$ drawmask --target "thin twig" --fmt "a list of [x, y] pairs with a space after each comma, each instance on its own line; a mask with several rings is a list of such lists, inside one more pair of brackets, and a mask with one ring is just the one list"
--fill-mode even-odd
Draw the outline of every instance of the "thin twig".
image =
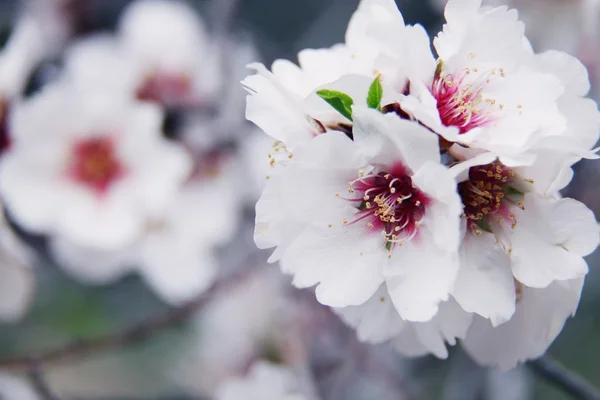
[[99, 352], [126, 347], [143, 342], [152, 337], [157, 333], [173, 328], [183, 323], [194, 314], [218, 291], [232, 283], [244, 277], [255, 268], [246, 268], [222, 279], [210, 289], [195, 299], [179, 307], [173, 308], [161, 314], [152, 316], [119, 332], [91, 339], [74, 341], [63, 346], [38, 353], [21, 356], [0, 360], [0, 370], [23, 371], [31, 371], [33, 365], [40, 369], [42, 366], [59, 364], [78, 360]]
[[40, 363], [35, 360], [31, 360], [29, 366], [28, 371], [28, 375], [33, 387], [42, 400], [61, 400], [59, 396], [53, 393], [46, 379], [41, 367]]
[[572, 396], [574, 399], [583, 400], [600, 400], [600, 390], [592, 385], [574, 372], [570, 371], [549, 355], [546, 355], [538, 359], [528, 363], [529, 367], [539, 376], [544, 379], [557, 388]]

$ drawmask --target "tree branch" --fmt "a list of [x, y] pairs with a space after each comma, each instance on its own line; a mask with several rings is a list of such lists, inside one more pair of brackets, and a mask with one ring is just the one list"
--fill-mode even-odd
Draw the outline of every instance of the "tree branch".
[[[44, 366], [76, 361], [87, 357], [94, 353], [126, 347], [130, 345], [138, 344], [147, 340], [156, 334], [175, 327], [183, 323], [194, 314], [216, 293], [230, 284], [242, 279], [256, 268], [251, 267], [236, 272], [222, 279], [201, 295], [189, 302], [179, 307], [173, 308], [161, 314], [152, 316], [119, 332], [91, 339], [73, 341], [62, 346], [35, 354], [21, 356], [0, 360], [0, 370], [23, 371], [30, 373], [30, 377], [40, 377], [32, 374]], [[55, 399], [51, 397], [47, 400]]]
[[600, 400], [600, 390], [589, 383], [575, 373], [569, 370], [555, 360], [550, 355], [545, 355], [538, 359], [529, 362], [528, 365], [537, 375], [547, 381], [552, 385], [570, 395], [575, 399], [582, 400]]
[[28, 370], [28, 375], [33, 387], [42, 400], [61, 400], [58, 395], [54, 394], [45, 378], [44, 374], [40, 365], [37, 361], [31, 360]]

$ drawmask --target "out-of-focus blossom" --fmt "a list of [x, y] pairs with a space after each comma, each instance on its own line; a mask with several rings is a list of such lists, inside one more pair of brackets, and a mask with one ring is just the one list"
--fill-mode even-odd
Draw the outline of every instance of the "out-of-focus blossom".
[[173, 378], [185, 386], [201, 393], [214, 393], [220, 384], [233, 376], [242, 375], [255, 358], [267, 357], [282, 358], [281, 352], [290, 331], [285, 328], [297, 318], [294, 306], [286, 296], [286, 288], [288, 284], [283, 278], [279, 271], [266, 267], [237, 282], [233, 282], [229, 287], [225, 287], [216, 295], [195, 320], [192, 342], [186, 345], [180, 358], [180, 363], [173, 368]]
[[36, 392], [26, 381], [25, 379], [11, 375], [4, 374], [0, 374], [0, 397], [4, 400], [42, 400], [40, 396]]
[[139, 69], [140, 84], [137, 88], [138, 99], [157, 102], [167, 106], [186, 105], [190, 106], [202, 104], [208, 98], [212, 97], [221, 86], [223, 78], [220, 58], [213, 55], [219, 52], [208, 39], [207, 33], [196, 12], [183, 2], [159, 0], [140, 0], [131, 4], [124, 12], [119, 25], [119, 34], [123, 50], [133, 58]]
[[14, 144], [0, 162], [0, 186], [6, 205], [17, 222], [29, 231], [61, 237], [80, 245], [101, 249], [115, 249], [134, 242], [146, 225], [148, 220], [162, 211], [180, 185], [189, 176], [191, 165], [190, 157], [182, 147], [166, 141], [161, 135], [161, 112], [153, 105], [136, 103], [101, 92], [80, 92], [74, 87], [59, 84], [47, 88], [40, 94], [18, 106], [11, 118], [11, 131], [14, 136]]
[[12, 231], [2, 211], [0, 221], [0, 321], [6, 321], [13, 322], [21, 318], [27, 310], [33, 296], [34, 286], [34, 279], [31, 267], [35, 257], [33, 253], [23, 245]]
[[202, 21], [194, 10], [183, 2], [158, 0], [141, 0], [131, 4], [124, 12], [117, 33], [96, 35], [81, 40], [66, 51], [65, 76], [72, 84], [82, 87], [108, 89], [119, 95], [157, 104], [173, 113], [169, 116], [177, 126], [177, 135], [195, 148], [210, 149], [221, 142], [242, 137], [247, 130], [243, 125], [244, 91], [237, 83], [244, 75], [243, 66], [256, 57], [255, 49], [248, 40], [225, 37], [211, 37], [206, 30]]
[[229, 159], [214, 163], [214, 172], [204, 171], [204, 175], [196, 176], [178, 189], [169, 200], [163, 211], [147, 219], [138, 239], [132, 244], [112, 251], [99, 251], [93, 248], [77, 245], [63, 237], [54, 238], [51, 243], [51, 251], [59, 263], [75, 276], [85, 281], [96, 283], [106, 283], [121, 277], [128, 272], [137, 271], [154, 290], [168, 303], [177, 304], [187, 301], [203, 292], [215, 279], [217, 272], [216, 248], [231, 239], [237, 228], [239, 215], [238, 210], [240, 200], [237, 196], [236, 181], [233, 176], [234, 166]]
[[243, 378], [232, 379], [222, 384], [221, 388], [218, 390], [216, 400], [304, 400], [308, 398], [301, 394], [298, 387], [298, 383], [292, 372], [284, 367], [264, 362], [255, 362], [247, 376]]

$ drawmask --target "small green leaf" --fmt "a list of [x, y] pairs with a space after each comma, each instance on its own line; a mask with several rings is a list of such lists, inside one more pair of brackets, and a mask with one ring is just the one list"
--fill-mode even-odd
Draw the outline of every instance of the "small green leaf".
[[392, 249], [392, 247], [393, 243], [389, 241], [385, 244], [387, 245], [385, 246], [388, 251], [391, 251]]
[[381, 106], [380, 106], [383, 94], [383, 89], [381, 83], [379, 75], [375, 79], [371, 85], [368, 94], [367, 100], [367, 104], [369, 108], [374, 109], [381, 110]]
[[354, 103], [353, 99], [348, 95], [338, 91], [330, 90], [321, 90], [316, 93], [341, 114], [352, 122], [352, 106]]

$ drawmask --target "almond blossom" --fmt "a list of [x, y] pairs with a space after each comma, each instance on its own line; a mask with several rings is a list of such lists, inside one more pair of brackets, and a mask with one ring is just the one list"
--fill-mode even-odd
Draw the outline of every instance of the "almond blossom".
[[[428, 37], [421, 27], [407, 26], [392, 0], [363, 0], [348, 29], [363, 32], [364, 39], [351, 57], [352, 61], [334, 71], [326, 61], [320, 76], [317, 67], [277, 62], [269, 73], [261, 64], [251, 66], [259, 72], [243, 81], [249, 92], [247, 118], [285, 146], [288, 161], [268, 155], [275, 166], [257, 205], [255, 240], [259, 248], [276, 248], [269, 261], [279, 261], [283, 271], [292, 275], [295, 287], [316, 287], [317, 300], [332, 307], [356, 331], [361, 340], [373, 343], [390, 342], [401, 353], [412, 356], [432, 353], [444, 359], [448, 354], [446, 347], [462, 339], [478, 363], [508, 367], [543, 354], [577, 306], [582, 285], [578, 285], [589, 271], [584, 258], [596, 249], [600, 233], [593, 213], [583, 204], [558, 194], [572, 179], [572, 166], [583, 158], [598, 158], [591, 150], [600, 134], [600, 114], [594, 101], [585, 98], [589, 90], [588, 74], [579, 60], [560, 52], [533, 53], [515, 10], [481, 7], [481, 0], [450, 0], [446, 8], [446, 25], [433, 42], [439, 59], [431, 54]], [[372, 104], [370, 87], [365, 108], [366, 81], [376, 74], [378, 101]], [[570, 300], [562, 307], [553, 307], [556, 292], [566, 290]], [[496, 349], [486, 352], [483, 345], [488, 334], [497, 341]], [[538, 307], [540, 315], [530, 324], [522, 319]], [[314, 50], [315, 54], [332, 56], [331, 50]], [[339, 49], [352, 48], [349, 41]], [[344, 76], [346, 66], [353, 75]], [[514, 333], [515, 339], [501, 339]], [[326, 196], [335, 190], [336, 198]], [[537, 339], [535, 347], [526, 344]]]
[[[97, 284], [110, 283], [131, 272], [138, 272], [150, 287], [167, 303], [178, 304], [188, 301], [205, 291], [216, 279], [218, 268], [217, 248], [229, 241], [236, 232], [239, 215], [237, 211], [239, 202], [236, 198], [236, 180], [231, 178], [236, 166], [231, 160], [225, 159], [212, 167], [218, 172], [213, 175], [197, 176], [180, 187], [161, 212], [147, 219], [141, 233], [135, 241], [110, 251], [100, 250], [91, 246], [81, 246], [59, 235], [50, 241], [50, 251], [62, 267], [81, 280]], [[221, 199], [218, 207], [210, 207], [215, 198]]]
[[[373, 67], [378, 54], [372, 40], [366, 36], [367, 29], [382, 18], [386, 20], [391, 19], [387, 14], [389, 10], [386, 5], [390, 0], [369, 0], [362, 2], [350, 21], [345, 37], [345, 42], [326, 49], [305, 49], [298, 54], [298, 65], [286, 60], [275, 60], [270, 71], [261, 63], [253, 63], [248, 66], [258, 73], [248, 77], [241, 83], [250, 94], [247, 98], [246, 118], [262, 129], [265, 133], [281, 143], [291, 151], [297, 146], [314, 137], [329, 130], [339, 130], [339, 123], [347, 125], [348, 119], [334, 113], [332, 120], [320, 120], [311, 113], [313, 109], [306, 103], [319, 88], [335, 88], [331, 85], [344, 76], [352, 75], [361, 76], [370, 83], [380, 73]], [[401, 95], [385, 92], [387, 104], [398, 101]]]
[[[309, 287], [319, 283], [316, 291], [319, 302], [338, 307], [362, 304], [372, 296], [382, 283], [386, 282], [391, 297], [402, 318], [423, 322], [435, 315], [439, 302], [448, 299], [458, 268], [457, 248], [458, 244], [460, 206], [454, 179], [446, 168], [441, 165], [436, 135], [414, 123], [400, 119], [395, 114], [383, 115], [379, 112], [355, 106], [353, 115], [354, 125], [354, 142], [341, 132], [332, 132], [316, 137], [295, 153], [293, 162], [269, 181], [257, 205], [255, 240], [260, 248], [278, 247], [269, 261], [280, 260], [283, 271], [294, 276], [294, 284], [299, 287]], [[430, 274], [437, 274], [438, 280], [429, 279]]]
[[299, 389], [297, 380], [289, 369], [265, 362], [257, 362], [252, 366], [247, 378], [232, 379], [224, 383], [218, 391], [216, 398], [218, 400], [264, 400], [268, 399], [289, 400], [301, 400], [308, 399]]
[[594, 251], [598, 244], [599, 230], [593, 213], [583, 204], [571, 199], [565, 199], [539, 194], [536, 182], [519, 175], [525, 172], [506, 167], [496, 161], [490, 164], [470, 167], [467, 178], [457, 186], [464, 205], [465, 236], [461, 249], [461, 266], [453, 294], [464, 309], [490, 319], [494, 326], [500, 325], [511, 318], [515, 310], [518, 288], [522, 285], [534, 288], [544, 288], [556, 281], [565, 281], [584, 277], [589, 269], [583, 257]]
[[[397, 17], [392, 21], [377, 20], [366, 32], [376, 40], [382, 53], [375, 65], [384, 79], [394, 81], [397, 89], [403, 88], [409, 96], [402, 103], [402, 109], [447, 140], [504, 154], [522, 153], [532, 136], [542, 129], [547, 135], [562, 132], [566, 123], [557, 106], [557, 100], [563, 92], [563, 87], [557, 77], [530, 69], [523, 61], [524, 26], [517, 18], [517, 12], [504, 7], [480, 8], [481, 0], [450, 0], [446, 7], [446, 24], [433, 43], [439, 58], [435, 59], [429, 51], [429, 44], [423, 31], [420, 39], [408, 44], [395, 40], [391, 33], [405, 28], [402, 18], [391, 1], [389, 5], [389, 14]], [[416, 59], [410, 54], [419, 54]]]
[[14, 136], [14, 144], [0, 162], [0, 189], [11, 214], [24, 229], [40, 234], [57, 235], [75, 243], [100, 249], [114, 249], [133, 242], [142, 231], [148, 218], [161, 211], [174, 192], [190, 173], [191, 159], [181, 146], [166, 141], [160, 134], [162, 113], [153, 105], [136, 103], [126, 99], [114, 97], [108, 92], [80, 93], [75, 86], [56, 84], [45, 89], [38, 95], [16, 107], [11, 119], [11, 131]]
[[205, 97], [211, 96], [221, 86], [220, 57], [206, 57], [213, 51], [217, 50], [209, 40], [203, 23], [189, 6], [182, 2], [159, 0], [141, 0], [132, 3], [123, 13], [118, 28], [118, 32], [124, 51], [134, 59], [139, 69], [140, 84], [137, 88], [137, 97], [143, 100], [156, 101], [167, 106], [180, 104], [191, 105], [202, 103]]

